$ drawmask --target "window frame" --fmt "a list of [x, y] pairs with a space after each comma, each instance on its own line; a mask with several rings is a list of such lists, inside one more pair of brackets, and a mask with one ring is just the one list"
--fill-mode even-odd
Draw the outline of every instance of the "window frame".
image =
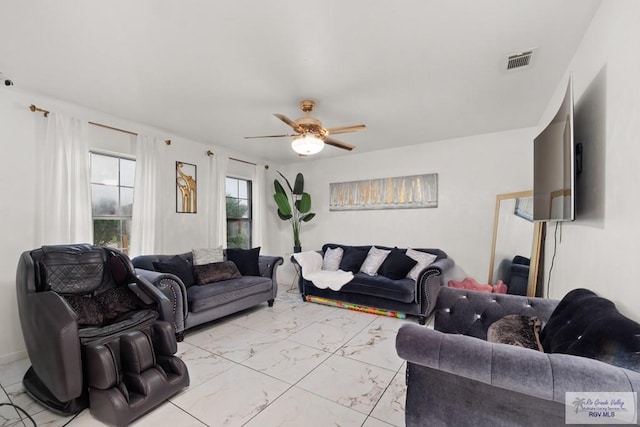
[[[228, 231], [230, 223], [248, 224], [249, 235], [248, 246], [246, 249], [251, 249], [253, 242], [253, 186], [254, 184], [251, 178], [231, 174], [225, 175], [225, 207], [228, 197], [237, 200], [246, 200], [248, 207], [248, 215], [246, 218], [240, 217], [241, 218], [234, 217], [230, 218], [227, 211], [225, 209], [226, 226]], [[238, 181], [243, 181], [247, 183], [247, 197], [245, 198], [231, 196], [227, 196], [226, 180], [230, 179]], [[226, 242], [228, 248], [229, 246], [229, 235], [227, 232], [227, 240]]]
[[[119, 245], [115, 248], [127, 254], [130, 248], [130, 229], [128, 233], [125, 225], [127, 220], [131, 226], [133, 210], [133, 203], [135, 203], [135, 175], [136, 157], [129, 154], [114, 152], [93, 148], [89, 150], [90, 176], [89, 184], [91, 193], [92, 211], [92, 226], [95, 231], [95, 220], [119, 221]], [[107, 187], [115, 187], [118, 189], [118, 214], [112, 215], [95, 215], [93, 211], [93, 185], [101, 185]], [[93, 181], [92, 175], [93, 173], [91, 160], [93, 155], [115, 158], [118, 159], [118, 171], [117, 169], [118, 182], [118, 186], [112, 186]], [[120, 177], [121, 167], [120, 160], [128, 160], [134, 162], [134, 182], [132, 186], [121, 185], [121, 175]], [[121, 203], [122, 199], [121, 188], [131, 189], [133, 191], [132, 198], [132, 206], [131, 215], [122, 215], [121, 210]], [[96, 245], [95, 234], [93, 240], [93, 244]]]

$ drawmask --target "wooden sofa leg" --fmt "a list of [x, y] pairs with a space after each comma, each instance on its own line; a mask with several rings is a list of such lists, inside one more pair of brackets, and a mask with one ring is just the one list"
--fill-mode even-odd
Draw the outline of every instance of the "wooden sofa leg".
[[418, 315], [418, 321], [420, 325], [425, 325], [427, 317], [424, 315]]
[[274, 303], [274, 299], [271, 299], [267, 301], [268, 303], [268, 307], [273, 307]]

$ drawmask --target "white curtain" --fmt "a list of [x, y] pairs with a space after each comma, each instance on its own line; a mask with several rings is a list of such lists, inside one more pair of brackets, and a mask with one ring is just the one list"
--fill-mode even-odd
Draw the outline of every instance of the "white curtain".
[[264, 235], [266, 203], [266, 170], [264, 165], [259, 164], [255, 166], [255, 180], [252, 192], [253, 209], [252, 228], [252, 246], [255, 247], [264, 246]]
[[159, 253], [160, 248], [160, 237], [159, 228], [162, 209], [161, 197], [161, 181], [160, 170], [162, 141], [148, 136], [138, 135], [136, 141], [136, 162], [134, 188], [134, 195], [129, 256], [134, 257], [139, 255]]
[[41, 244], [93, 243], [93, 236], [89, 166], [90, 160], [88, 137], [88, 122], [55, 113], [50, 113], [47, 122], [46, 139], [40, 142], [38, 152], [39, 190], [39, 233]]
[[214, 232], [213, 240], [214, 246], [221, 246], [226, 248], [227, 244], [226, 215], [226, 180], [229, 158], [227, 155], [216, 153], [215, 185], [213, 187], [212, 202], [212, 211], [211, 220], [213, 221], [212, 228]]

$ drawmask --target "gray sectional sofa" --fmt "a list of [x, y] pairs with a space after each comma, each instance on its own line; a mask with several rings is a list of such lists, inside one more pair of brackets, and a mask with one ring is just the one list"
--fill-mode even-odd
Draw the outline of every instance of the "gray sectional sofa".
[[[396, 347], [398, 355], [407, 361], [406, 426], [565, 426], [565, 408], [565, 392], [639, 392], [640, 386], [640, 325], [620, 314], [611, 302], [583, 289], [572, 291], [561, 301], [512, 295], [505, 295], [468, 291], [444, 287], [440, 290], [435, 309], [434, 330], [409, 324], [401, 326], [397, 336]], [[485, 342], [489, 325], [509, 314], [538, 317], [544, 324], [540, 336], [545, 352], [504, 344]]]
[[[442, 275], [453, 267], [454, 263], [443, 250], [435, 249], [422, 249], [414, 248], [416, 250], [436, 255], [435, 261], [418, 274], [417, 281], [404, 277], [400, 279], [391, 279], [382, 275], [370, 276], [364, 273], [356, 272], [352, 281], [343, 286], [339, 291], [318, 288], [300, 274], [299, 281], [299, 288], [303, 299], [309, 296], [314, 296], [347, 303], [404, 313], [410, 315], [417, 316], [420, 324], [425, 324], [427, 318], [433, 309], [438, 289], [443, 285]], [[367, 253], [372, 246], [354, 246], [329, 243], [322, 246], [321, 255], [329, 249], [340, 247], [344, 250], [355, 250]], [[376, 245], [376, 248], [390, 250], [394, 248]]]
[[[150, 281], [166, 295], [172, 303], [174, 318], [173, 326], [180, 341], [184, 335], [184, 331], [196, 326], [237, 312], [265, 302], [272, 306], [277, 294], [276, 270], [284, 262], [282, 257], [260, 255], [258, 260], [259, 276], [245, 276], [203, 285], [197, 285], [186, 287], [182, 280], [174, 274], [156, 271], [154, 263], [166, 262], [172, 259], [176, 255], [144, 255], [133, 258], [132, 262], [138, 275]], [[177, 255], [193, 265], [193, 257], [191, 252]]]

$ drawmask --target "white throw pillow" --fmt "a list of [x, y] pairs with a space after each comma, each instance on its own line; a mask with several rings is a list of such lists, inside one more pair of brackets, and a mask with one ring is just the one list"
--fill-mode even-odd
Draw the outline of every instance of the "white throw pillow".
[[342, 248], [338, 247], [336, 248], [328, 248], [324, 254], [322, 266], [322, 270], [335, 271], [339, 270], [340, 263], [342, 259], [344, 251]]
[[193, 260], [193, 265], [204, 265], [212, 263], [220, 262], [224, 261], [223, 251], [222, 246], [215, 248], [208, 248], [194, 249], [192, 250]]
[[368, 253], [368, 254], [360, 269], [360, 271], [370, 276], [373, 276], [377, 275], [377, 271], [391, 251], [377, 248], [374, 246], [372, 246]]
[[410, 248], [406, 250], [406, 255], [413, 259], [417, 261], [417, 264], [411, 269], [407, 275], [407, 277], [417, 281], [418, 276], [421, 271], [436, 260], [437, 256], [432, 254], [420, 251], [414, 250]]

